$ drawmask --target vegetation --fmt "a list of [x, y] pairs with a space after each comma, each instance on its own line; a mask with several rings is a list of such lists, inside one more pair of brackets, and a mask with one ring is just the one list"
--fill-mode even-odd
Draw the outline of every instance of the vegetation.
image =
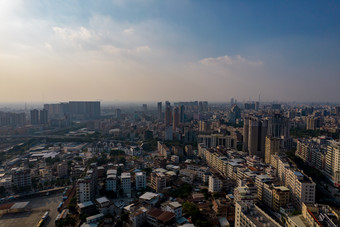
[[61, 161], [59, 157], [58, 156], [54, 158], [49, 157], [45, 159], [45, 161], [47, 165], [51, 166], [55, 163], [59, 163]]
[[73, 216], [72, 218], [69, 214], [65, 219], [60, 219], [57, 221], [56, 221], [55, 225], [58, 227], [62, 227], [75, 226], [77, 222], [77, 221]]
[[177, 198], [178, 197], [183, 198], [187, 198], [192, 192], [192, 186], [190, 184], [186, 183], [182, 184], [181, 186], [170, 192], [170, 196]]
[[208, 191], [208, 189], [204, 188], [205, 189], [201, 189], [201, 191], [203, 194], [206, 200], [208, 199], [210, 195]]
[[204, 217], [199, 210], [197, 206], [193, 203], [187, 201], [183, 203], [183, 211], [186, 215], [188, 219], [190, 216], [192, 220], [194, 225], [199, 227], [212, 226], [212, 224], [204, 218]]
[[77, 212], [77, 200], [75, 196], [70, 200], [70, 202], [68, 206], [69, 211], [74, 214], [78, 213]]
[[334, 139], [340, 139], [340, 133], [334, 133], [321, 130], [307, 130], [298, 128], [294, 128], [290, 130], [290, 135], [293, 137], [306, 138], [312, 137], [316, 137], [324, 135], [328, 136]]

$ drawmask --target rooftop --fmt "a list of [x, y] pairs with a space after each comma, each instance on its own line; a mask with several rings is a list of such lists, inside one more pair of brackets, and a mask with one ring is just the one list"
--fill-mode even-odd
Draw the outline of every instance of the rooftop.
[[10, 209], [21, 209], [26, 207], [29, 203], [30, 202], [18, 202], [14, 204]]
[[99, 197], [101, 198], [97, 198], [96, 201], [100, 204], [106, 203], [107, 202], [111, 202], [105, 197]]
[[131, 178], [131, 174], [129, 172], [125, 172], [121, 174], [121, 178]]
[[77, 204], [80, 209], [90, 206], [94, 205], [92, 201], [86, 201], [88, 202], [80, 203]]
[[147, 200], [151, 200], [158, 196], [158, 194], [150, 192], [147, 192], [145, 193], [139, 197], [140, 199]]

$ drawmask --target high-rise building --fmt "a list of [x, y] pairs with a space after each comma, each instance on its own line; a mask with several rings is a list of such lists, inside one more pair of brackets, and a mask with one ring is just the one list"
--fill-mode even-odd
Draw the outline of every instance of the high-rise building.
[[116, 175], [108, 175], [105, 182], [105, 187], [106, 191], [112, 191], [116, 192], [117, 190], [117, 182]]
[[280, 145], [280, 139], [278, 138], [273, 137], [269, 136], [266, 136], [265, 147], [265, 162], [266, 164], [270, 164], [271, 162], [271, 157], [273, 154], [277, 154], [279, 153]]
[[142, 105], [143, 111], [147, 111], [147, 104], [144, 104]]
[[178, 127], [179, 127], [180, 117], [180, 112], [178, 107], [175, 107], [173, 110], [173, 131], [175, 132]]
[[125, 172], [121, 174], [121, 186], [123, 190], [124, 194], [125, 195], [130, 198], [131, 196], [131, 174], [127, 172]]
[[281, 138], [282, 137], [287, 138], [291, 135], [289, 133], [290, 129], [289, 124], [289, 119], [285, 117], [281, 114], [274, 114], [273, 116], [268, 119], [268, 135], [272, 136], [273, 137]]
[[119, 108], [115, 110], [117, 120], [118, 119], [122, 118], [121, 117], [121, 108], [120, 110]]
[[180, 107], [180, 122], [183, 123], [185, 122], [185, 107], [186, 106], [182, 105]]
[[203, 112], [208, 111], [208, 102], [206, 101], [201, 101], [198, 103], [199, 107], [199, 111]]
[[41, 110], [40, 111], [40, 124], [48, 124], [48, 111], [45, 109]]
[[39, 123], [39, 111], [36, 109], [34, 109], [30, 111], [31, 113], [31, 124], [34, 125], [38, 125]]
[[89, 171], [88, 169], [84, 178], [82, 178], [78, 179], [76, 184], [77, 202], [79, 203], [83, 203], [88, 201], [92, 201], [93, 202], [97, 193], [97, 184], [98, 174], [97, 167], [95, 163], [91, 163]]
[[262, 120], [258, 118], [254, 117], [246, 117], [244, 121], [244, 150], [249, 152], [250, 155], [256, 155], [262, 158], [266, 157], [265, 156], [265, 138], [267, 135], [268, 124], [267, 120]]
[[335, 107], [335, 114], [338, 116], [340, 116], [340, 106], [336, 106], [338, 107]]
[[259, 102], [255, 102], [255, 110], [258, 111], [259, 109], [260, 103]]
[[245, 103], [244, 106], [245, 109], [248, 110], [255, 110], [255, 104], [253, 103]]
[[144, 190], [146, 187], [146, 173], [144, 172], [137, 172], [135, 175], [135, 182], [136, 190]]
[[157, 104], [158, 118], [160, 120], [162, 120], [162, 102], [158, 102]]
[[308, 116], [306, 118], [306, 130], [316, 130], [320, 128], [321, 126], [321, 121], [320, 117]]
[[241, 117], [241, 111], [239, 107], [235, 104], [233, 105], [232, 105], [231, 110], [232, 114], [233, 112], [236, 119], [242, 118]]
[[48, 114], [50, 119], [59, 118], [65, 117], [66, 115], [71, 117], [71, 119], [78, 120], [95, 119], [99, 118], [101, 113], [100, 110], [100, 102], [98, 101], [71, 101], [67, 103], [51, 104], [44, 104], [44, 109], [48, 110]]
[[78, 179], [76, 189], [77, 187], [77, 202], [79, 203], [83, 203], [89, 201], [93, 201], [95, 198], [94, 182], [91, 176], [85, 176], [84, 178]]
[[172, 111], [171, 107], [170, 102], [167, 101], [166, 103], [165, 112], [165, 126], [170, 126], [172, 122]]
[[329, 178], [334, 182], [334, 186], [339, 187], [340, 185], [340, 142], [332, 141], [331, 140], [327, 148], [327, 150], [325, 164], [325, 171]]

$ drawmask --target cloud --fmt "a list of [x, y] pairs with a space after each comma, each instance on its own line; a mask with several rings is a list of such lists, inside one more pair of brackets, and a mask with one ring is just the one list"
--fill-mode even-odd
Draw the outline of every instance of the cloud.
[[53, 47], [52, 46], [50, 43], [45, 42], [44, 45], [45, 48], [50, 51], [53, 51]]
[[93, 38], [92, 32], [87, 29], [88, 28], [82, 27], [81, 27], [77, 29], [65, 28], [57, 27], [53, 27], [53, 31], [55, 32], [57, 36], [61, 37], [64, 41], [72, 43], [84, 42], [88, 42], [92, 40]]
[[205, 58], [199, 61], [199, 62], [201, 65], [210, 66], [238, 66], [243, 65], [254, 66], [258, 66], [263, 65], [263, 62], [261, 60], [257, 61], [252, 61], [240, 56], [241, 55], [232, 56], [224, 55], [226, 56], [222, 56], [214, 58]]
[[129, 29], [125, 29], [122, 31], [126, 34], [129, 34], [130, 35], [134, 33], [134, 29], [132, 28], [127, 28]]

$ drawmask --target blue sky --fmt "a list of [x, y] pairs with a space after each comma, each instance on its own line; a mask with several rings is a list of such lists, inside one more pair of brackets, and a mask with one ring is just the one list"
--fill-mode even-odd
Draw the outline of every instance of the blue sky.
[[121, 0], [103, 1], [80, 0], [60, 1], [16, 0], [10, 1], [0, 0], [0, 33], [5, 35], [0, 36], [0, 101], [55, 101], [92, 99], [110, 101], [204, 100], [215, 101], [228, 101], [232, 96], [240, 100], [257, 99], [259, 92], [264, 101], [321, 101], [338, 102], [340, 98], [339, 86], [340, 82], [340, 9], [340, 3], [333, 1], [173, 1], [125, 1]]

